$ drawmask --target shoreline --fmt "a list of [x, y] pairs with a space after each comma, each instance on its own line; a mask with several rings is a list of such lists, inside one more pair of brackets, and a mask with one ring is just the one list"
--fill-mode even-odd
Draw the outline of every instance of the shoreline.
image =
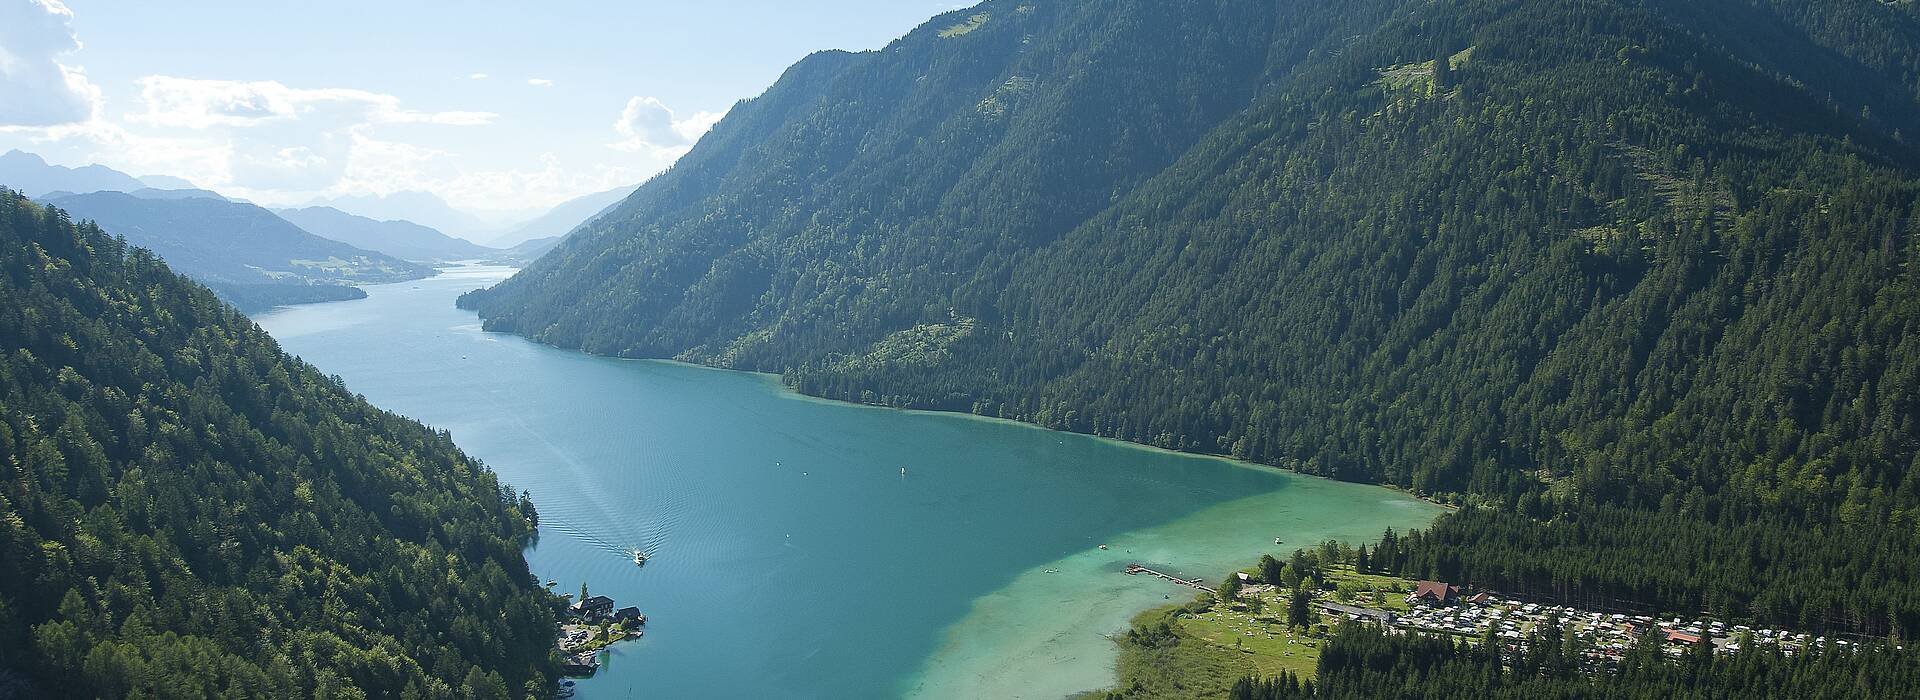
[[1283, 466], [1258, 462], [1215, 453], [1182, 451], [1098, 434], [1053, 428], [1025, 421], [962, 411], [887, 406], [806, 394], [785, 383], [783, 374], [717, 366], [670, 358], [625, 357], [599, 354], [535, 340], [514, 332], [482, 330], [484, 333], [510, 336], [548, 348], [569, 352], [593, 359], [623, 362], [656, 363], [701, 370], [751, 376], [778, 385], [782, 398], [829, 405], [990, 422], [1050, 433], [1094, 440], [1116, 446], [1180, 458], [1208, 460], [1229, 464], [1239, 468], [1278, 473], [1330, 482], [1380, 488], [1453, 512], [1460, 510], [1461, 506], [1416, 493], [1400, 485], [1380, 482], [1352, 481], [1290, 469]]
[[[548, 347], [579, 353], [591, 357], [638, 362], [662, 363], [705, 370], [752, 375], [780, 385], [783, 396], [789, 399], [831, 405], [900, 412], [912, 415], [951, 417], [1009, 425], [1056, 434], [1096, 440], [1111, 445], [1175, 457], [1223, 462], [1240, 468], [1279, 473], [1337, 483], [1382, 488], [1451, 511], [1457, 511], [1461, 507], [1415, 493], [1399, 485], [1376, 482], [1349, 481], [1216, 453], [1182, 451], [1098, 434], [1053, 428], [1021, 420], [961, 411], [898, 407], [844, 400], [807, 394], [785, 383], [783, 374], [722, 367], [666, 358], [629, 358], [596, 354], [577, 349], [539, 343]], [[496, 331], [484, 331], [515, 336], [531, 342], [537, 342], [515, 333]]]
[[[1081, 698], [1100, 693], [1121, 682], [1121, 650], [1112, 635], [1123, 634], [1140, 616], [1185, 603], [1176, 590], [1172, 604], [1151, 597], [1167, 593], [1149, 585], [1127, 592], [1102, 591], [1097, 583], [1091, 593], [1078, 602], [1084, 607], [1108, 606], [1126, 613], [1097, 633], [1104, 644], [1101, 649], [1075, 649], [1061, 639], [1072, 633], [1062, 630], [1044, 642], [1016, 636], [1012, 649], [989, 654], [1001, 675], [970, 680], [992, 686], [1010, 698], [1028, 698], [1021, 690], [1042, 679], [1102, 678], [1062, 694], [1064, 698]], [[1346, 481], [1225, 456], [1180, 451], [1103, 436], [1055, 429], [1023, 421], [963, 412], [892, 407], [813, 396], [786, 385], [779, 374], [722, 367], [664, 358], [636, 358], [601, 355], [536, 341], [514, 333], [484, 330], [598, 361], [653, 364], [750, 377], [773, 388], [776, 397], [837, 407], [890, 411], [945, 419], [962, 418], [1085, 439], [1124, 449], [1139, 450], [1182, 459], [1202, 460], [1294, 479], [1323, 488], [1372, 488], [1440, 510], [1425, 521], [1424, 527], [1460, 507], [1421, 497], [1393, 485]], [[1037, 598], [1032, 589], [1074, 562], [1113, 552], [1089, 549], [1018, 573], [994, 590], [974, 600], [969, 613], [942, 630], [936, 652], [901, 681], [900, 690], [906, 698], [939, 697], [952, 688], [953, 667], [970, 668], [981, 640], [971, 637], [984, 622], [1000, 621], [994, 636], [1004, 636], [1004, 629], [1044, 617], [1040, 615], [1009, 617], [1007, 607], [1020, 605], [1022, 598]], [[1175, 520], [1111, 536], [1117, 551], [1136, 538], [1159, 539], [1165, 532], [1214, 516], [1215, 509], [1228, 509], [1261, 499], [1266, 493], [1226, 503]], [[1072, 665], [1073, 670], [1020, 673], [1021, 660], [1036, 654], [1057, 654], [1064, 649], [1079, 653], [1051, 661]], [[1242, 562], [1215, 562], [1222, 570], [1194, 569], [1210, 580], [1255, 563], [1257, 552]], [[1290, 539], [1277, 554], [1319, 544], [1311, 535], [1306, 540]], [[1082, 612], [1079, 623], [1095, 625], [1100, 613]], [[1183, 558], [1198, 546], [1198, 537], [1184, 539]], [[1218, 526], [1216, 532], [1231, 531], [1230, 527]]]
[[[1374, 500], [1401, 503], [1402, 515], [1382, 515], [1398, 508], [1364, 508], [1357, 512], [1295, 514], [1292, 507], [1273, 508], [1273, 494], [1252, 495], [1178, 518], [1103, 536], [1114, 551], [1089, 549], [1015, 573], [975, 599], [968, 612], [948, 623], [933, 643], [938, 651], [902, 681], [912, 681], [902, 691], [960, 688], [955, 671], [986, 673], [978, 680], [1019, 696], [1036, 679], [1055, 679], [1038, 685], [1075, 693], [1112, 686], [1118, 679], [1118, 650], [1107, 635], [1124, 631], [1133, 617], [1162, 603], [1167, 592], [1117, 575], [1123, 556], [1208, 577], [1246, 566], [1265, 551], [1276, 533], [1287, 537], [1287, 551], [1329, 538], [1358, 542], [1378, 535], [1379, 527], [1425, 527], [1450, 507], [1390, 485], [1346, 481], [1222, 455], [1185, 451], [970, 412], [885, 406], [806, 394], [788, 385], [780, 374], [711, 365], [668, 358], [624, 357], [592, 353], [538, 341], [516, 333], [486, 330], [485, 335], [510, 336], [531, 346], [562, 351], [591, 363], [640, 362], [658, 366], [742, 375], [741, 386], [759, 386], [769, 397], [834, 406], [879, 409], [941, 420], [959, 418], [1052, 433], [1056, 440], [1073, 440], [1187, 461], [1192, 459], [1286, 479], [1311, 491], [1381, 488]], [[441, 284], [485, 286], [513, 273], [510, 266], [465, 265], [446, 268]], [[464, 328], [477, 332], [478, 315], [471, 310], [454, 311], [477, 325]]]
[[[1009, 424], [1052, 433], [1080, 436], [1134, 449], [1139, 449], [1172, 456], [1220, 461], [1243, 468], [1277, 472], [1341, 483], [1356, 484], [1387, 489], [1450, 511], [1458, 511], [1461, 506], [1416, 493], [1401, 485], [1381, 482], [1349, 481], [1216, 453], [1183, 451], [1098, 434], [1053, 428], [1022, 420], [951, 410], [896, 407], [806, 394], [786, 383], [783, 374], [705, 364], [672, 358], [632, 357], [594, 353], [575, 347], [568, 347], [534, 339], [516, 332], [484, 330], [485, 319], [474, 309], [457, 309], [472, 314], [482, 325], [482, 333], [512, 336], [527, 342], [591, 358], [615, 361], [661, 363], [704, 370], [749, 375], [780, 385], [783, 396], [790, 399], [922, 415], [947, 416]], [[518, 273], [521, 268], [476, 261], [440, 266], [435, 270], [486, 267], [511, 270], [508, 277]]]
[[1139, 616], [1164, 606], [1186, 604], [1197, 592], [1170, 582], [1123, 575], [1125, 562], [1144, 562], [1166, 571], [1213, 581], [1252, 565], [1263, 552], [1279, 555], [1279, 549], [1267, 543], [1274, 532], [1287, 536], [1289, 550], [1328, 538], [1346, 540], [1381, 527], [1432, 521], [1444, 513], [1415, 500], [1383, 492], [1376, 507], [1332, 512], [1300, 511], [1301, 497], [1314, 502], [1313, 491], [1333, 492], [1369, 489], [1364, 485], [1322, 479], [1298, 481], [1296, 487], [1223, 502], [1165, 523], [1114, 534], [1107, 550], [1088, 548], [1019, 572], [1001, 587], [973, 600], [968, 613], [942, 630], [936, 650], [899, 687], [906, 698], [938, 698], [969, 695], [1015, 698], [1074, 697], [1112, 687], [1120, 681], [1121, 648], [1113, 642], [1113, 634], [1123, 634]]

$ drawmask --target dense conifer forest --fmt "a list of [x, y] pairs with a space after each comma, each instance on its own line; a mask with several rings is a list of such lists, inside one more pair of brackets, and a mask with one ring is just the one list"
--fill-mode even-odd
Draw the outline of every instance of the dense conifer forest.
[[796, 65], [762, 97], [739, 104], [681, 163], [511, 280], [463, 299], [495, 328], [587, 351], [781, 372], [803, 393], [886, 405], [966, 411], [1410, 489], [1465, 509], [1394, 545], [1393, 567], [1461, 583], [1624, 608], [1695, 611], [1852, 634], [1909, 638], [1920, 632], [1920, 179], [1920, 10], [1878, 0], [1562, 0], [1061, 2], [998, 0], [940, 17], [879, 52], [818, 54]]
[[0, 697], [463, 698], [543, 697], [550, 692], [557, 601], [533, 583], [521, 553], [534, 531], [532, 506], [454, 446], [448, 435], [371, 406], [330, 377], [285, 354], [267, 334], [201, 286], [171, 271], [154, 254], [4, 189], [0, 194], [0, 390]]
[[1578, 642], [1545, 634], [1532, 637], [1524, 647], [1491, 643], [1470, 644], [1427, 635], [1388, 635], [1376, 628], [1354, 625], [1339, 629], [1321, 654], [1315, 679], [1303, 680], [1290, 674], [1277, 678], [1243, 678], [1226, 695], [1231, 700], [1449, 700], [1558, 700], [1678, 700], [1737, 697], [1815, 700], [1910, 696], [1912, 689], [1920, 686], [1920, 667], [1912, 654], [1883, 648], [1817, 651], [1790, 657], [1766, 646], [1718, 658], [1702, 645], [1685, 649], [1676, 660], [1663, 655], [1659, 640], [1649, 640], [1625, 656], [1616, 672], [1596, 674], [1580, 665]]

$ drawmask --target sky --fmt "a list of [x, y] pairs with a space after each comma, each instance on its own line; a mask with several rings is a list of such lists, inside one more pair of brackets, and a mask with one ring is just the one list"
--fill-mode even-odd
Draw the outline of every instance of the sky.
[[877, 49], [937, 14], [964, 6], [953, 0], [712, 0], [386, 2], [262, 0], [0, 0], [0, 151], [17, 148], [69, 167], [97, 162], [138, 176], [169, 175], [269, 206], [291, 206], [338, 196], [426, 191], [498, 225], [530, 216], [572, 197], [637, 183], [669, 166], [734, 104], [763, 92], [788, 66], [813, 51]]

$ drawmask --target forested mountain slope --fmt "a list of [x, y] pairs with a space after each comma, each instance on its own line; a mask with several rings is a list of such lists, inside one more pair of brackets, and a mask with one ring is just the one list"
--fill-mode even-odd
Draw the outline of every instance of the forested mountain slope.
[[1920, 24], [1913, 5], [1862, 0], [1458, 0], [1342, 3], [1144, 2], [993, 2], [942, 17], [880, 52], [817, 54], [760, 97], [737, 106], [681, 163], [511, 281], [465, 298], [495, 328], [596, 352], [778, 371], [805, 393], [891, 405], [966, 410], [1182, 449], [1227, 454], [1353, 480], [1380, 480], [1476, 507], [1393, 552], [1395, 569], [1586, 602], [1697, 610], [1866, 634], [1920, 633], [1920, 292], [1914, 277], [1919, 257]]
[[880, 52], [815, 54], [794, 67], [762, 97], [739, 105], [684, 159], [513, 280], [473, 299], [496, 326], [603, 353], [695, 356], [732, 365], [779, 368], [837, 350], [856, 351], [899, 329], [946, 319], [950, 298], [975, 270], [1004, 270], [1016, 255], [1057, 237], [1165, 167], [1221, 120], [1245, 107], [1268, 77], [1270, 64], [1292, 65], [1318, 46], [1367, 24], [1369, 1], [1322, 10], [1303, 5], [1283, 19], [1261, 4], [1241, 2], [1005, 3], [943, 16]]
[[0, 192], [0, 355], [0, 697], [517, 697], [549, 690], [555, 602], [532, 581], [521, 552], [533, 533], [531, 504], [507, 492], [487, 468], [463, 455], [445, 434], [370, 406], [330, 377], [283, 353], [266, 332], [149, 253], [6, 190]]

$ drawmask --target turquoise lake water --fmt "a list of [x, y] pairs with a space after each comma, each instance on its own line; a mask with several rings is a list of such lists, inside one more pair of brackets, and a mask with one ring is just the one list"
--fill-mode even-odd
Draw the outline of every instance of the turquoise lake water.
[[[504, 279], [506, 268], [465, 266], [427, 280], [370, 287], [368, 299], [278, 309], [256, 317], [284, 346], [379, 405], [444, 429], [515, 487], [530, 490], [542, 517], [540, 540], [527, 554], [534, 572], [572, 593], [583, 583], [650, 617], [645, 638], [609, 650], [599, 676], [581, 682], [578, 698], [897, 697], [1058, 697], [1111, 684], [1115, 651], [1106, 637], [1140, 610], [1194, 593], [1164, 582], [1119, 574], [1129, 561], [1211, 579], [1273, 553], [1333, 537], [1356, 540], [1429, 522], [1440, 509], [1394, 492], [977, 418], [871, 408], [814, 400], [792, 394], [773, 377], [667, 363], [594, 357], [481, 331], [477, 317], [452, 305], [459, 293]], [[626, 552], [637, 546], [654, 557], [638, 568]]]

